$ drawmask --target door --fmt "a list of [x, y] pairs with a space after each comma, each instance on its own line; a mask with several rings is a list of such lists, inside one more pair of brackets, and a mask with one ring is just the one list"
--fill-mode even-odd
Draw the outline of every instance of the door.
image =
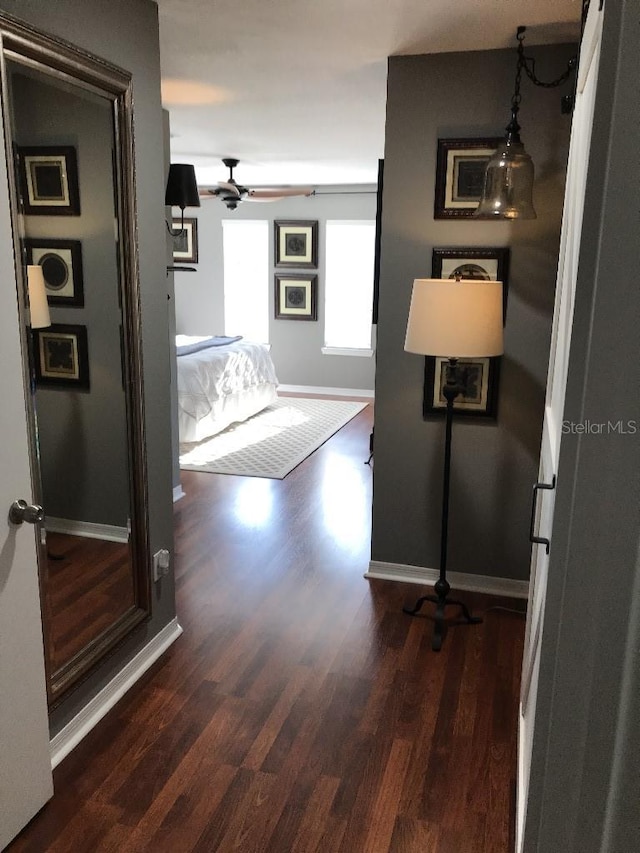
[[0, 269], [2, 273], [0, 292], [0, 339], [2, 343], [2, 369], [0, 373], [0, 604], [0, 849], [4, 848], [53, 794], [49, 740], [42, 629], [34, 527], [29, 524], [13, 525], [8, 520], [9, 505], [16, 499], [24, 499], [31, 503], [32, 493], [28, 448], [29, 444], [16, 292], [12, 233], [5, 158], [0, 156]]
[[[552, 530], [556, 479], [563, 424], [563, 416], [579, 251], [599, 58], [603, 12], [594, 1], [590, 7], [581, 46], [576, 97], [569, 154], [549, 366], [547, 382], [538, 486], [534, 491], [532, 526], [539, 538], [545, 539]], [[517, 849], [521, 851], [522, 847], [533, 739], [534, 723], [549, 560], [549, 547], [544, 541], [533, 545], [528, 610], [523, 663], [520, 704], [518, 764]]]

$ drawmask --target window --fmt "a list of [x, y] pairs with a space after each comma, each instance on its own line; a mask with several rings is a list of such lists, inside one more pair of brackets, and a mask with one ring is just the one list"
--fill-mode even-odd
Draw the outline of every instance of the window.
[[260, 343], [269, 343], [269, 249], [268, 245], [269, 225], [268, 220], [223, 220], [224, 322], [226, 335], [241, 335], [248, 340]]
[[328, 220], [326, 225], [325, 316], [325, 345], [321, 351], [326, 354], [371, 355], [372, 311], [375, 245], [375, 222], [367, 220]]

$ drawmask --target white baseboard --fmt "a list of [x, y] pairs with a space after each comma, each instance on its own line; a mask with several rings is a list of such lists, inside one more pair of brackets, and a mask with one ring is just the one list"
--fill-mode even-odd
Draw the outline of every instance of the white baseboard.
[[57, 734], [50, 741], [51, 764], [53, 769], [67, 756], [150, 667], [183, 632], [176, 617], [160, 631], [82, 710]]
[[291, 393], [301, 393], [313, 395], [335, 396], [360, 397], [367, 399], [374, 399], [374, 391], [371, 389], [356, 389], [313, 386], [283, 385], [278, 385], [278, 392]]
[[[529, 583], [525, 581], [455, 572], [447, 572], [447, 578], [453, 589], [523, 599], [528, 599]], [[363, 577], [368, 578], [390, 580], [423, 585], [433, 585], [439, 576], [438, 570], [422, 567], [375, 561], [370, 561], [368, 570]]]
[[110, 541], [125, 543], [129, 541], [129, 528], [111, 525], [45, 516], [45, 528], [47, 532], [52, 532]]
[[186, 495], [181, 485], [173, 486], [173, 503], [178, 501]]

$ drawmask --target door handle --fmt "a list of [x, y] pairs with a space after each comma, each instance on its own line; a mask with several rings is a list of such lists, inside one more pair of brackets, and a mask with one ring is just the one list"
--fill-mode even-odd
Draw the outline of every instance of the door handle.
[[533, 544], [544, 544], [546, 549], [546, 554], [549, 554], [550, 546], [550, 539], [534, 535], [535, 520], [537, 504], [537, 497], [538, 491], [542, 489], [549, 490], [555, 489], [556, 483], [556, 476], [554, 475], [550, 484], [541, 482], [536, 483], [533, 487], [529, 540]]
[[44, 519], [44, 511], [42, 506], [36, 504], [30, 505], [23, 499], [17, 499], [11, 505], [9, 511], [9, 520], [12, 524], [19, 525], [25, 522], [32, 524], [41, 523]]

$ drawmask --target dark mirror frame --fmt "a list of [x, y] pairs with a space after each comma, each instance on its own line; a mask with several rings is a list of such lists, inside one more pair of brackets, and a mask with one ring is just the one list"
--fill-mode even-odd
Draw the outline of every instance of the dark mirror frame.
[[[123, 374], [126, 398], [131, 528], [130, 536], [131, 556], [134, 578], [134, 604], [109, 627], [91, 641], [67, 663], [54, 672], [50, 671], [48, 648], [50, 644], [46, 587], [46, 555], [38, 527], [36, 531], [39, 561], [49, 706], [55, 706], [66, 691], [93, 670], [110, 651], [151, 615], [150, 551], [148, 527], [141, 332], [133, 132], [132, 81], [129, 73], [79, 49], [67, 42], [41, 33], [0, 11], [0, 71], [2, 78], [2, 105], [5, 127], [6, 163], [13, 163], [9, 84], [6, 64], [7, 60], [38, 70], [53, 78], [71, 83], [112, 102], [114, 128], [114, 170], [118, 240], [118, 258], [123, 330]], [[29, 388], [30, 376], [25, 301], [26, 286], [19, 230], [19, 198], [16, 170], [9, 169], [8, 177], [11, 202], [25, 388]], [[32, 489], [36, 502], [42, 502], [34, 412], [31, 397], [26, 394], [29, 409]]]

